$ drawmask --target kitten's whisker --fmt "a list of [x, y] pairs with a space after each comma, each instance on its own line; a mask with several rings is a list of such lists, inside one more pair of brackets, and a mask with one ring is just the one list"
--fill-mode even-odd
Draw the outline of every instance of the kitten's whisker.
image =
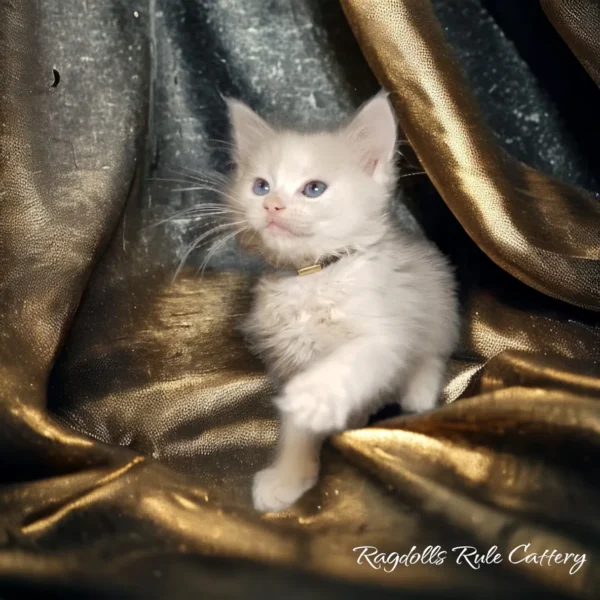
[[159, 221], [155, 223], [149, 225], [144, 229], [152, 229], [171, 222], [175, 221], [179, 219], [193, 220], [202, 219], [207, 217], [222, 216], [229, 215], [230, 213], [225, 211], [209, 212], [203, 212], [199, 214], [194, 213], [189, 211], [186, 211], [182, 213], [177, 213]]
[[[252, 248], [251, 244], [258, 232], [258, 230], [254, 229], [253, 232], [252, 236], [249, 241], [247, 246], [246, 247], [251, 249]], [[243, 246], [244, 245], [240, 244], [242, 247], [243, 249]], [[242, 238], [242, 242], [243, 240], [245, 238]]]
[[195, 179], [217, 183], [225, 183], [227, 180], [226, 176], [216, 171], [195, 171], [187, 167], [180, 166], [181, 171], [174, 169], [168, 169], [172, 172], [176, 174]]
[[193, 245], [212, 235], [212, 234], [227, 228], [242, 224], [248, 222], [245, 219], [240, 221], [230, 222], [218, 225], [210, 230], [206, 231], [197, 238], [192, 244]]
[[[214, 241], [209, 238], [208, 238], [195, 245], [194, 250], [195, 251], [202, 249], [214, 243]], [[221, 239], [218, 236], [217, 239]]]
[[231, 214], [245, 216], [245, 212], [239, 208], [231, 206], [226, 204], [220, 203], [201, 203], [193, 206], [196, 209], [203, 209], [203, 207], [208, 207], [209, 209], [222, 210]]
[[231, 239], [240, 233], [248, 229], [248, 226], [245, 226], [231, 233], [226, 234], [221, 240], [214, 244], [207, 254], [200, 267], [196, 273], [197, 275], [200, 270], [201, 274], [200, 279], [202, 279], [204, 274], [205, 269], [213, 255], [217, 252], [217, 250], [225, 245], [227, 241]]
[[[231, 194], [216, 186], [220, 183], [216, 182], [207, 182], [210, 183], [216, 183], [217, 185], [207, 185], [205, 181], [192, 181], [184, 179], [172, 178], [149, 178], [148, 181], [185, 184], [190, 187], [184, 188], [176, 188], [172, 190], [172, 192], [193, 191], [206, 191], [211, 192], [228, 199], [235, 204], [236, 200]], [[225, 180], [222, 185], [225, 186], [227, 182]]]
[[210, 143], [214, 143], [226, 145], [233, 148], [235, 147], [235, 143], [225, 140], [221, 140], [213, 138], [208, 138], [204, 141], [206, 141]]
[[179, 211], [173, 214], [178, 214], [186, 212], [190, 212], [208, 210], [217, 210], [222, 211], [233, 212], [233, 209], [221, 203], [198, 203], [200, 204], [195, 204]]
[[173, 192], [177, 192], [200, 191], [212, 191], [216, 193], [221, 193], [221, 191], [215, 188], [210, 187], [206, 186], [202, 186], [194, 185], [195, 186], [184, 188], [175, 188], [170, 191]]
[[178, 218], [188, 216], [191, 218], [201, 218], [205, 216], [222, 215], [230, 214], [233, 215], [242, 215], [243, 213], [239, 210], [230, 208], [218, 203], [204, 203], [180, 210], [157, 222], [151, 224], [146, 228], [153, 228]]
[[[215, 187], [204, 185], [195, 185], [195, 183], [188, 188], [178, 188], [171, 190], [172, 192], [193, 191], [209, 191], [228, 199], [232, 202], [236, 202], [236, 199], [234, 197], [223, 190]], [[184, 183], [193, 183], [191, 182], [181, 182]]]
[[231, 212], [226, 205], [214, 203], [216, 204], [204, 205], [205, 204], [194, 205], [180, 212], [192, 212], [215, 211], [222, 211]]
[[221, 202], [199, 202], [201, 203], [196, 203], [187, 208], [190, 209], [208, 208], [215, 209], [213, 208], [220, 209], [230, 209], [230, 207], [225, 205]]
[[216, 187], [223, 186], [227, 184], [227, 179], [223, 176], [210, 175], [212, 176], [202, 175], [194, 173], [181, 172], [172, 170], [173, 173], [187, 178], [191, 182], [196, 182], [206, 184], [211, 184]]
[[201, 190], [211, 191], [221, 196], [230, 200], [231, 202], [236, 203], [236, 198], [235, 198], [223, 189], [216, 187], [204, 185], [202, 186], [197, 186], [197, 190], [203, 191]]
[[147, 181], [158, 182], [164, 182], [169, 183], [173, 182], [183, 184], [193, 184], [194, 182], [189, 180], [178, 178], [174, 178], [170, 177], [168, 178], [158, 177], [154, 177], [152, 178], [148, 178]]
[[417, 172], [399, 175], [399, 179], [408, 177], [412, 177], [420, 175], [424, 175], [428, 174], [424, 171], [421, 171]]
[[[247, 227], [246, 233], [249, 231], [253, 231], [252, 236], [250, 239], [249, 244], [251, 244], [254, 237], [258, 232], [256, 229], [252, 229], [251, 227]], [[244, 249], [244, 244], [245, 236], [246, 234], [243, 235], [240, 241], [240, 247]]]
[[173, 280], [176, 279], [190, 254], [197, 248], [199, 243], [211, 235], [219, 231], [247, 222], [247, 220], [243, 220], [235, 222], [222, 224], [212, 228], [194, 239], [190, 245], [186, 249], [178, 267], [175, 272]]
[[402, 158], [399, 162], [401, 163], [400, 169], [421, 169], [421, 165], [417, 163], [411, 162], [411, 158], [407, 157], [401, 150], [397, 149], [395, 153]]
[[207, 191], [212, 192], [216, 194], [220, 194], [222, 193], [220, 189], [214, 186], [210, 186], [205, 184], [200, 185], [199, 182], [192, 182], [188, 181], [187, 183], [189, 187], [185, 188], [172, 188], [171, 192], [196, 191]]
[[[219, 172], [217, 171], [211, 170], [209, 171], [205, 171], [202, 173], [206, 173], [206, 176], [213, 176], [216, 178], [225, 178], [225, 176]], [[202, 176], [200, 172], [196, 171], [193, 169], [180, 165], [179, 169], [180, 168], [193, 174], [193, 175]]]
[[[183, 174], [187, 179], [171, 177], [153, 178], [148, 178], [147, 181], [166, 183], [174, 183], [183, 184], [191, 187], [200, 184], [202, 185], [202, 190], [207, 191], [211, 191], [217, 194], [224, 195], [224, 192], [220, 186], [225, 187], [227, 183], [225, 180], [221, 181], [211, 180], [207, 179], [203, 180], [193, 177], [189, 175]], [[175, 192], [179, 190], [171, 190]]]

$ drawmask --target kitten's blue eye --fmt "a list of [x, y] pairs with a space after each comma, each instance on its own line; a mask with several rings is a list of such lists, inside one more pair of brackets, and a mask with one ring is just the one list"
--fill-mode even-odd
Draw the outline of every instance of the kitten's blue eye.
[[303, 188], [302, 193], [306, 196], [310, 198], [315, 198], [320, 196], [324, 193], [328, 186], [324, 183], [319, 181], [311, 181]]
[[253, 190], [254, 194], [261, 196], [267, 195], [270, 191], [270, 186], [268, 182], [261, 178], [255, 180], [253, 186]]

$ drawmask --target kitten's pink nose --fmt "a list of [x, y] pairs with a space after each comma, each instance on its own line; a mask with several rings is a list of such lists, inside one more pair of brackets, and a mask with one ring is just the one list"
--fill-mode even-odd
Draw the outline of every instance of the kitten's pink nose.
[[279, 211], [285, 209], [285, 206], [279, 198], [275, 197], [269, 197], [264, 200], [263, 205], [266, 211], [272, 212]]

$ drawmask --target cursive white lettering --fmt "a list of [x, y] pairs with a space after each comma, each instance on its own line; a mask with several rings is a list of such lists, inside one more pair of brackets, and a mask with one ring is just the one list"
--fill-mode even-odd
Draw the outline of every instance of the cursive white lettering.
[[498, 551], [498, 547], [494, 546], [489, 549], [486, 554], [480, 554], [476, 548], [472, 546], [460, 546], [451, 549], [454, 552], [460, 551], [455, 563], [459, 564], [463, 561], [472, 568], [478, 570], [482, 564], [498, 564], [502, 562], [502, 556]]

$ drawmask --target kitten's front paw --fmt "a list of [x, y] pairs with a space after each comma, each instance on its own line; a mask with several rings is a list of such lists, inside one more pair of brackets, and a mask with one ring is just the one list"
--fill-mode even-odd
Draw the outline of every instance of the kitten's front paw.
[[279, 512], [289, 507], [316, 483], [318, 475], [318, 465], [316, 465], [300, 475], [287, 472], [283, 468], [273, 467], [267, 468], [255, 474], [252, 492], [254, 508], [262, 512]]
[[289, 417], [296, 427], [320, 434], [328, 434], [344, 430], [347, 426], [349, 415], [348, 402], [342, 390], [332, 390], [329, 386], [317, 385], [288, 385], [283, 395], [274, 401], [276, 406]]

